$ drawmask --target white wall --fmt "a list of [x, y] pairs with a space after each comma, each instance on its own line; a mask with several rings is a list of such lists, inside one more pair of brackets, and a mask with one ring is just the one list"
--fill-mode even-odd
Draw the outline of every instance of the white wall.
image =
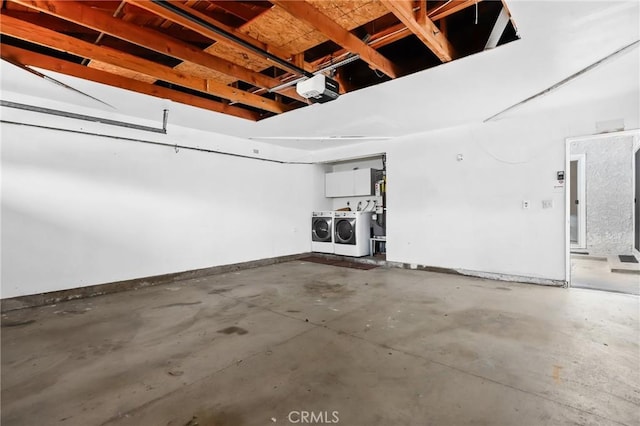
[[[4, 61], [0, 61], [0, 94], [3, 101], [12, 102], [145, 126], [161, 128], [164, 109], [168, 111], [168, 136], [143, 132], [90, 122], [44, 116], [40, 114], [12, 108], [0, 107], [0, 116], [2, 120], [80, 130], [125, 137], [137, 137], [162, 142], [175, 143], [259, 158], [289, 161], [306, 161], [309, 153], [295, 148], [285, 148], [266, 143], [226, 135], [225, 131], [235, 123], [253, 127], [256, 123], [243, 119], [181, 104], [170, 101], [48, 71], [44, 73], [92, 97], [88, 97], [36, 76]], [[200, 130], [192, 123], [206, 123], [207, 131]]]
[[[504, 122], [465, 127], [429, 136], [410, 138], [390, 151], [388, 158], [388, 178], [387, 259], [392, 260], [441, 267], [551, 279], [564, 279], [563, 227], [564, 194], [554, 190], [555, 172], [563, 169], [563, 136], [544, 125], [537, 128], [524, 128], [522, 123]], [[542, 210], [542, 199], [552, 200], [554, 208]], [[521, 207], [524, 200], [530, 201], [530, 208], [526, 210]], [[457, 154], [464, 155], [463, 161], [457, 161]]]
[[[172, 148], [2, 123], [2, 298], [118, 281], [310, 251], [308, 230], [310, 210], [328, 208], [331, 204], [323, 197], [324, 173], [322, 166], [284, 164], [185, 150], [176, 151]], [[215, 138], [219, 136], [201, 133], [200, 138]], [[207, 143], [194, 139], [192, 144]]]
[[[130, 117], [146, 125], [157, 124], [164, 106], [170, 109], [169, 135], [145, 138], [265, 158], [327, 162], [387, 153], [388, 179], [387, 259], [394, 261], [558, 280], [564, 280], [564, 194], [553, 189], [556, 171], [564, 169], [565, 137], [594, 134], [597, 121], [624, 119], [626, 128], [638, 128], [638, 50], [615, 62], [617, 74], [609, 72], [613, 63], [601, 66], [567, 86], [485, 125], [478, 121], [557, 82], [637, 38], [637, 4], [606, 20], [596, 13], [580, 23], [561, 24], [542, 41], [523, 32], [523, 40], [480, 55], [474, 55], [432, 70], [342, 97], [335, 103], [296, 111], [249, 126], [231, 117], [215, 117], [196, 109], [67, 78], [61, 79], [115, 106], [100, 107], [84, 98], [68, 102], [101, 112], [116, 120]], [[306, 165], [286, 165], [164, 148], [95, 137], [79, 136], [2, 124], [2, 298], [308, 251], [309, 212], [333, 207], [324, 196], [323, 167]], [[458, 125], [444, 130], [308, 153], [219, 135], [234, 127], [240, 135], [279, 136], [283, 130], [303, 136], [325, 133], [326, 123], [339, 123], [330, 134], [392, 136], [422, 129]], [[2, 62], [3, 98], [58, 108], [71, 96], [68, 91], [25, 73], [17, 74], [13, 85], [5, 83], [11, 68]], [[136, 137], [137, 132], [108, 129], [104, 125], [50, 121], [51, 125]], [[41, 116], [3, 108], [1, 118], [43, 125]], [[24, 90], [37, 99], [41, 88], [50, 91], [48, 102], [23, 96]], [[576, 26], [593, 29], [594, 43], [582, 37]], [[207, 133], [172, 124], [186, 123], [215, 132]], [[555, 47], [560, 36], [573, 41], [573, 46]], [[602, 38], [598, 28], [623, 32]], [[519, 6], [533, 12], [541, 6], [534, 2]], [[550, 198], [555, 207], [542, 210], [541, 201]], [[565, 19], [576, 4], [564, 2]], [[537, 19], [527, 27], [546, 32]], [[523, 198], [532, 202], [529, 211], [520, 209]], [[353, 120], [344, 120], [345, 112], [358, 111]], [[359, 92], [371, 94], [355, 102]], [[465, 155], [462, 162], [455, 161], [458, 153]]]
[[[595, 122], [615, 118], [624, 118], [627, 128], [637, 128], [639, 124], [638, 93], [634, 92], [623, 96], [554, 108], [524, 108], [499, 120], [406, 137], [389, 142], [351, 146], [336, 150], [316, 152], [318, 161], [361, 156], [378, 152], [387, 152], [387, 260], [479, 272], [527, 277], [542, 281], [565, 279], [565, 234], [564, 189], [556, 188], [556, 172], [565, 169], [565, 141], [567, 137], [595, 133]], [[542, 200], [553, 200], [553, 209], [542, 209]], [[523, 199], [531, 202], [528, 210], [521, 209]], [[458, 153], [464, 156], [463, 161], [457, 161]]]

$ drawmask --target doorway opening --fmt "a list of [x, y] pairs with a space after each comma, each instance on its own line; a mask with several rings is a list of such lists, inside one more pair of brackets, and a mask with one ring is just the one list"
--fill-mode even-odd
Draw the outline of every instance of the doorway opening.
[[571, 155], [570, 160], [569, 183], [570, 203], [569, 207], [570, 221], [570, 235], [571, 251], [576, 253], [586, 249], [586, 197], [585, 174], [585, 164], [586, 154], [579, 154]]
[[566, 139], [566, 181], [568, 185], [566, 191], [566, 253], [567, 281], [571, 287], [584, 288], [640, 295], [640, 258], [638, 250], [640, 241], [638, 221], [640, 217], [637, 201], [640, 187], [639, 165], [640, 159], [639, 149], [640, 130], [631, 130]]
[[[332, 200], [332, 209], [335, 213], [336, 217], [333, 230], [334, 244], [334, 254], [363, 257], [365, 261], [378, 261], [382, 262], [386, 260], [387, 204], [387, 159], [386, 152], [370, 156], [339, 160], [327, 164], [325, 182], [325, 195]], [[367, 230], [355, 231], [363, 227]], [[343, 212], [350, 212], [346, 216]], [[337, 220], [340, 213], [341, 219]]]
[[634, 249], [636, 257], [640, 256], [640, 137], [636, 137], [635, 139], [634, 152], [635, 150], [634, 159], [634, 174], [635, 176], [634, 183], [635, 188], [634, 193]]

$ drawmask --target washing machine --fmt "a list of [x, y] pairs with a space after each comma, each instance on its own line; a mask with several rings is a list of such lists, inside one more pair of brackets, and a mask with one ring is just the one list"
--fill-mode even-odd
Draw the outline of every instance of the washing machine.
[[333, 227], [334, 217], [334, 211], [320, 211], [318, 212], [312, 212], [311, 231], [311, 252], [334, 253]]
[[334, 254], [358, 257], [366, 256], [370, 254], [370, 233], [372, 212], [336, 211], [334, 218]]

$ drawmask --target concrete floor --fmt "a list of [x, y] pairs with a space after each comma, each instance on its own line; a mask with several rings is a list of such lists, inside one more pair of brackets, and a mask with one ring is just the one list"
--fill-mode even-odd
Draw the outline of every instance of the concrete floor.
[[639, 298], [631, 295], [500, 282], [426, 272], [381, 268], [365, 271], [296, 261], [173, 284], [7, 313], [2, 317], [2, 425], [160, 425], [199, 426], [293, 424], [300, 419], [300, 411], [313, 412], [328, 424], [363, 425], [637, 425], [640, 420]]

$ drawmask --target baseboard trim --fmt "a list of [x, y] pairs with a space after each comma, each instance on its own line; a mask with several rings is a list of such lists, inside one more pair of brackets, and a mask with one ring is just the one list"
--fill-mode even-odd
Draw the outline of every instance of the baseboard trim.
[[476, 271], [458, 270], [459, 273], [466, 276], [471, 276], [501, 281], [513, 282], [546, 286], [567, 288], [568, 286], [567, 282], [563, 280], [557, 280], [544, 278], [496, 273], [491, 273]]
[[425, 265], [383, 260], [370, 257], [345, 257], [332, 254], [316, 253], [311, 254], [332, 259], [344, 258], [354, 262], [369, 264], [376, 264], [382, 267], [391, 268], [396, 268], [441, 273], [503, 281], [558, 287], [568, 287], [566, 281], [516, 275], [483, 272], [479, 271], [431, 266]]
[[231, 264], [173, 273], [114, 282], [30, 295], [19, 296], [0, 300], [0, 309], [2, 313], [20, 309], [49, 305], [76, 299], [94, 297], [114, 293], [170, 283], [197, 278], [264, 266], [291, 261], [309, 254], [303, 253], [301, 254], [289, 255]]
[[567, 287], [566, 281], [534, 277], [497, 273], [493, 273], [471, 270], [452, 268], [437, 267], [424, 265], [387, 261], [388, 266], [406, 269], [425, 271], [450, 274], [502, 281], [558, 287]]
[[368, 258], [345, 257], [329, 254], [304, 252], [299, 254], [282, 256], [180, 272], [88, 286], [37, 294], [14, 297], [0, 300], [0, 309], [1, 313], [22, 309], [48, 305], [76, 299], [94, 297], [114, 293], [198, 278], [292, 261], [312, 254], [334, 259], [345, 258], [351, 261], [370, 264], [377, 264], [383, 267], [451, 274], [503, 281], [558, 287], [568, 287], [565, 281], [523, 276], [438, 267]]

